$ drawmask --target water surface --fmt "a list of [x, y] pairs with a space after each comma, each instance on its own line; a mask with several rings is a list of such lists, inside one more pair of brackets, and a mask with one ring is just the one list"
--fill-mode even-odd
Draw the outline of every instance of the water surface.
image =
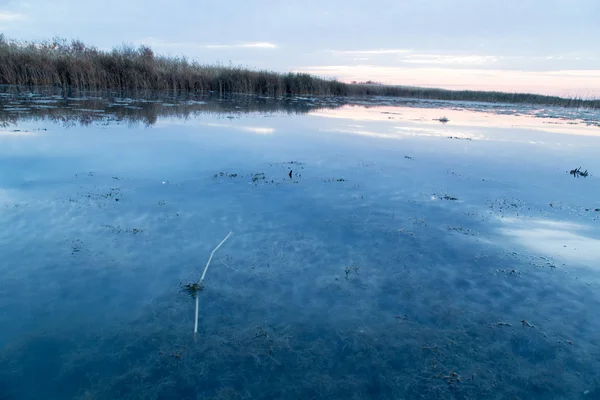
[[[251, 96], [165, 100], [112, 97], [68, 97], [22, 94], [3, 94], [0, 122], [0, 399], [400, 399], [568, 399], [600, 397], [600, 278], [600, 188], [596, 174], [600, 169], [600, 115], [586, 110], [548, 109], [521, 106], [387, 100], [293, 99], [278, 102]], [[213, 248], [232, 230], [233, 235], [215, 255], [207, 272], [204, 291], [199, 294], [200, 318], [198, 335], [193, 335], [194, 301], [179, 285], [197, 281]], [[588, 177], [570, 175], [570, 169], [589, 170]]]

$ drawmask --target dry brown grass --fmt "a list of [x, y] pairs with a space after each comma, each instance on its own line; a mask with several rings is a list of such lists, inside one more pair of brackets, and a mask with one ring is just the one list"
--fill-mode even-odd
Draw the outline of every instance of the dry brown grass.
[[55, 86], [99, 90], [118, 89], [122, 90], [143, 89], [183, 92], [201, 92], [205, 91], [245, 93], [255, 93], [273, 96], [312, 94], [319, 95], [344, 95], [345, 84], [336, 81], [318, 78], [307, 74], [282, 74], [265, 71], [255, 71], [239, 67], [215, 65], [202, 65], [182, 57], [172, 58], [156, 56], [150, 47], [142, 46], [136, 48], [125, 46], [108, 51], [103, 51], [86, 45], [79, 41], [68, 42], [63, 39], [37, 43], [8, 40], [0, 34], [0, 84], [35, 86]]

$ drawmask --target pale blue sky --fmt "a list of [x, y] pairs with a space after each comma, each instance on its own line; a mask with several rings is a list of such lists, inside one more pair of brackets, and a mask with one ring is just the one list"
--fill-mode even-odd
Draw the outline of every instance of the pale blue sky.
[[575, 93], [600, 96], [600, 0], [415, 0], [327, 1], [259, 0], [255, 1], [123, 0], [88, 1], [54, 0], [0, 1], [0, 31], [11, 39], [48, 39], [54, 36], [79, 39], [102, 48], [109, 48], [124, 43], [152, 45], [156, 52], [173, 55], [184, 54], [205, 63], [221, 62], [280, 71], [306, 71], [347, 80], [377, 80], [389, 83], [482, 89], [519, 90], [561, 94]]

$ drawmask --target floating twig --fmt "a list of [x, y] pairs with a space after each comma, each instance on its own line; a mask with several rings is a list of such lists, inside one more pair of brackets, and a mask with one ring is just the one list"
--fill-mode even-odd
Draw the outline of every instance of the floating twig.
[[199, 282], [185, 285], [184, 289], [194, 297], [195, 297], [195, 315], [194, 334], [196, 334], [198, 329], [199, 301], [198, 296], [197, 297], [198, 292], [203, 290], [204, 286], [204, 279], [209, 266], [214, 254], [232, 234], [230, 231], [229, 233], [219, 244], [211, 253]]
[[523, 327], [524, 327], [528, 326], [526, 327], [534, 328], [535, 326], [529, 323], [524, 319], [520, 321], [521, 322]]

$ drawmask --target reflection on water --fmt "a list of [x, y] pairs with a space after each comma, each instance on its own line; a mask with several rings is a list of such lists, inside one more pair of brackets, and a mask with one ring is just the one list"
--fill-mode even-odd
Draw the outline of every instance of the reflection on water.
[[243, 114], [259, 111], [263, 113], [285, 112], [302, 114], [314, 109], [337, 106], [327, 101], [292, 99], [285, 101], [277, 101], [266, 97], [243, 95], [232, 95], [225, 97], [208, 94], [191, 98], [156, 95], [150, 98], [131, 98], [114, 96], [106, 97], [88, 96], [76, 97], [69, 97], [61, 95], [52, 95], [45, 93], [35, 95], [27, 94], [5, 94], [0, 97], [0, 127], [9, 127], [23, 120], [43, 120], [61, 123], [66, 126], [80, 125], [85, 126], [95, 122], [110, 123], [122, 122], [135, 123], [142, 123], [148, 126], [154, 125], [160, 117], [187, 119], [197, 115], [211, 113], [227, 118], [237, 118]]
[[[600, 112], [596, 111], [565, 109], [516, 108], [512, 107], [502, 108], [493, 108], [489, 105], [473, 106], [466, 105], [455, 105], [441, 109], [427, 107], [383, 106], [374, 108], [346, 105], [336, 109], [327, 109], [312, 111], [311, 115], [355, 121], [385, 121], [391, 125], [395, 125], [400, 122], [410, 123], [421, 128], [411, 128], [412, 131], [419, 130], [427, 130], [423, 126], [439, 128], [441, 118], [446, 118], [452, 127], [456, 126], [472, 128], [495, 128], [502, 129], [513, 128], [526, 129], [567, 134], [600, 136]], [[449, 130], [433, 129], [427, 129], [433, 134], [439, 133], [446, 136]]]
[[500, 229], [504, 234], [515, 238], [521, 243], [534, 251], [553, 257], [589, 265], [593, 268], [597, 267], [596, 263], [600, 258], [600, 238], [591, 226], [560, 221], [536, 220], [502, 219], [507, 228]]
[[70, 125], [77, 124], [85, 126], [95, 122], [113, 123], [121, 121], [154, 125], [159, 117], [191, 118], [200, 114], [212, 113], [232, 119], [251, 112], [271, 113], [282, 112], [293, 114], [311, 113], [316, 116], [358, 121], [385, 121], [389, 122], [408, 121], [429, 125], [450, 122], [464, 127], [501, 128], [515, 127], [560, 133], [570, 133], [582, 135], [598, 135], [598, 130], [589, 130], [588, 127], [600, 127], [600, 111], [557, 107], [545, 108], [523, 105], [517, 106], [499, 103], [478, 103], [405, 99], [378, 97], [367, 98], [303, 97], [293, 97], [278, 99], [263, 96], [230, 94], [225, 96], [212, 93], [193, 96], [170, 96], [164, 93], [145, 93], [144, 97], [129, 97], [123, 93], [92, 92], [80, 93], [66, 93], [58, 89], [48, 89], [33, 93], [28, 91], [15, 93], [10, 87], [0, 85], [0, 126], [7, 127], [21, 120], [46, 120]]
[[[599, 287], [600, 207], [598, 118], [584, 110], [553, 110], [554, 117], [543, 116], [549, 110], [489, 106], [411, 101], [392, 107], [382, 98], [357, 107], [358, 100], [293, 99], [277, 102], [252, 96], [209, 97], [195, 99], [51, 96], [3, 95], [0, 119], [0, 241], [0, 399], [252, 399], [294, 398], [305, 399], [465, 399], [510, 398], [564, 399], [600, 397]], [[194, 301], [180, 286], [199, 279], [211, 251], [230, 230], [233, 236], [214, 254], [200, 298], [199, 335], [193, 336]], [[569, 171], [580, 166], [591, 175], [573, 178]]]
[[232, 129], [239, 130], [252, 133], [266, 135], [273, 134], [276, 129], [268, 127], [252, 126], [237, 126], [230, 124], [207, 123], [205, 126], [212, 127], [216, 127], [228, 129]]

